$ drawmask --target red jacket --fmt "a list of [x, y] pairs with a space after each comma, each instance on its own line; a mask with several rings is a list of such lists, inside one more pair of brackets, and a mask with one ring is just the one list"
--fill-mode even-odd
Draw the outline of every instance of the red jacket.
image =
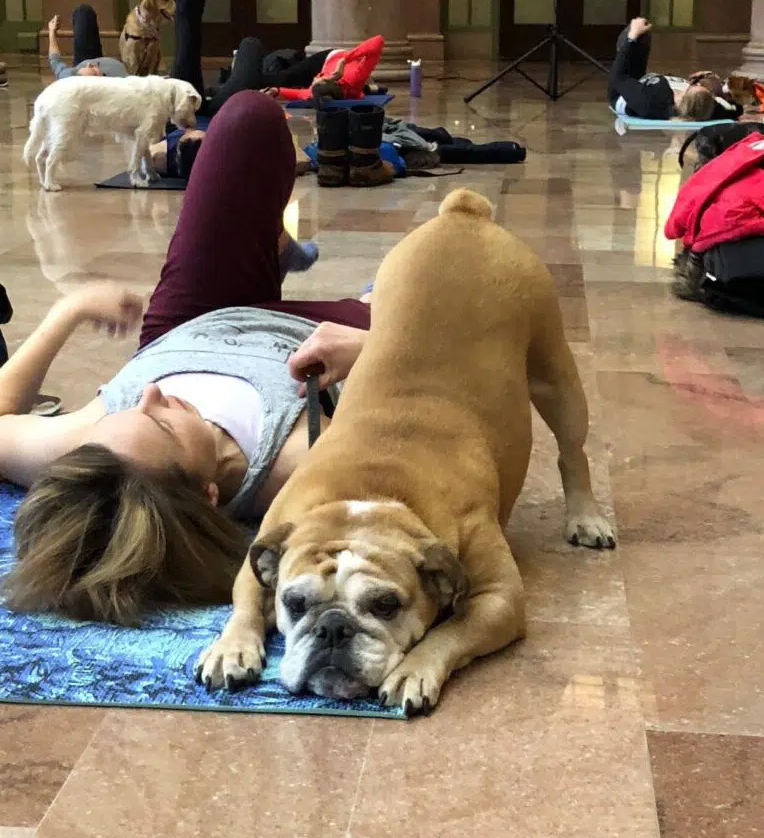
[[764, 236], [764, 138], [759, 134], [753, 134], [737, 143], [693, 174], [681, 188], [665, 228], [665, 234], [668, 239], [682, 239], [685, 246], [700, 253], [722, 243], [752, 236]]
[[[338, 50], [330, 53], [325, 62], [321, 72], [314, 81], [331, 77], [338, 68], [341, 60], [345, 58], [345, 65], [342, 76], [338, 83], [343, 90], [345, 99], [360, 99], [364, 97], [364, 88], [381, 57], [385, 42], [383, 36], [374, 36], [351, 50]], [[303, 89], [282, 88], [278, 90], [280, 96], [289, 100], [308, 100], [312, 98], [311, 88]]]

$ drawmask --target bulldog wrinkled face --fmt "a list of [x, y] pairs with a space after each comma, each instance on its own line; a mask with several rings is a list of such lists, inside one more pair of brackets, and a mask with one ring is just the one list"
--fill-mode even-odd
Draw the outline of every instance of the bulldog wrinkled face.
[[277, 624], [287, 643], [281, 667], [281, 680], [292, 693], [312, 692], [326, 697], [348, 699], [366, 696], [376, 689], [431, 626], [444, 606], [449, 606], [464, 593], [466, 582], [456, 561], [433, 537], [423, 543], [402, 531], [382, 531], [369, 520], [346, 528], [330, 541], [318, 538], [314, 519], [310, 524], [291, 527], [279, 550], [258, 541], [251, 548], [250, 559], [260, 582], [275, 588]]
[[398, 585], [382, 580], [375, 572], [375, 566], [353, 550], [345, 549], [335, 554], [336, 571], [323, 574], [304, 573], [279, 585], [276, 602], [278, 628], [286, 637], [286, 650], [281, 669], [282, 680], [290, 691], [299, 693], [306, 690], [334, 698], [353, 698], [363, 696], [382, 683], [387, 674], [401, 661], [405, 652], [423, 636], [427, 626], [408, 593]]

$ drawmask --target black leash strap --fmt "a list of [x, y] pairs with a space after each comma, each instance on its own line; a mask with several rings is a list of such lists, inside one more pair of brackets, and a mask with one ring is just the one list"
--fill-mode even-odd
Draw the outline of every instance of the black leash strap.
[[310, 375], [306, 378], [308, 425], [308, 436], [309, 448], [311, 448], [319, 438], [321, 431], [321, 415], [322, 411], [320, 400], [318, 375]]

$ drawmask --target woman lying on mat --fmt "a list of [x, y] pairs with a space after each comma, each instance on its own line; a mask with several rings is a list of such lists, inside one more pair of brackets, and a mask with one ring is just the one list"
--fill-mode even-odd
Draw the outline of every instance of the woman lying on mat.
[[646, 72], [651, 48], [651, 24], [644, 18], [634, 18], [618, 39], [616, 56], [611, 69], [608, 91], [609, 102], [617, 113], [655, 120], [678, 118], [689, 121], [735, 119], [742, 114], [742, 108], [731, 101], [725, 92], [723, 82], [719, 76], [709, 71], [698, 72], [685, 79]]
[[74, 76], [128, 77], [128, 71], [124, 64], [116, 58], [103, 56], [102, 47], [96, 12], [91, 5], [81, 4], [74, 9], [72, 16], [73, 48], [72, 66], [68, 66], [62, 59], [57, 37], [60, 26], [60, 15], [54, 15], [48, 23], [49, 45], [48, 56], [50, 67], [57, 80]]
[[264, 91], [271, 95], [289, 100], [330, 99], [360, 99], [364, 97], [365, 89], [381, 57], [385, 42], [382, 36], [373, 36], [350, 50], [335, 50], [328, 53], [321, 69], [307, 88], [291, 88], [286, 85], [271, 85]]
[[322, 302], [281, 301], [281, 284], [285, 271], [283, 215], [293, 189], [295, 151], [281, 106], [260, 92], [244, 91], [230, 98], [210, 127], [190, 181], [160, 279], [143, 318], [138, 353], [85, 407], [62, 417], [43, 419], [26, 414], [50, 365], [71, 334], [83, 323], [105, 324], [112, 333], [129, 331], [141, 319], [141, 299], [115, 285], [96, 285], [59, 301], [0, 372], [0, 476], [30, 489], [14, 524], [19, 562], [4, 583], [8, 606], [21, 610], [55, 610], [73, 617], [133, 623], [146, 611], [163, 603], [194, 604], [229, 601], [233, 582], [248, 545], [248, 532], [237, 522], [261, 515], [307, 451], [307, 420], [301, 382], [309, 368], [323, 363], [322, 388], [344, 380], [361, 350], [370, 322], [369, 298]]

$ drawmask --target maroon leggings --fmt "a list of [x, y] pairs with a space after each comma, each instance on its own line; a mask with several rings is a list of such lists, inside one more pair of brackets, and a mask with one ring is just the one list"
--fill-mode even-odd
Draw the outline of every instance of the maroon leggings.
[[141, 328], [140, 349], [174, 328], [205, 313], [227, 307], [248, 306], [286, 312], [319, 322], [328, 321], [368, 330], [370, 323], [370, 307], [358, 300], [320, 301], [282, 301], [277, 241], [283, 229], [283, 214], [291, 195], [295, 173], [295, 154], [291, 135], [281, 106], [268, 96], [255, 91], [241, 91], [230, 98], [211, 122], [194, 166], [160, 279], [152, 297]]

